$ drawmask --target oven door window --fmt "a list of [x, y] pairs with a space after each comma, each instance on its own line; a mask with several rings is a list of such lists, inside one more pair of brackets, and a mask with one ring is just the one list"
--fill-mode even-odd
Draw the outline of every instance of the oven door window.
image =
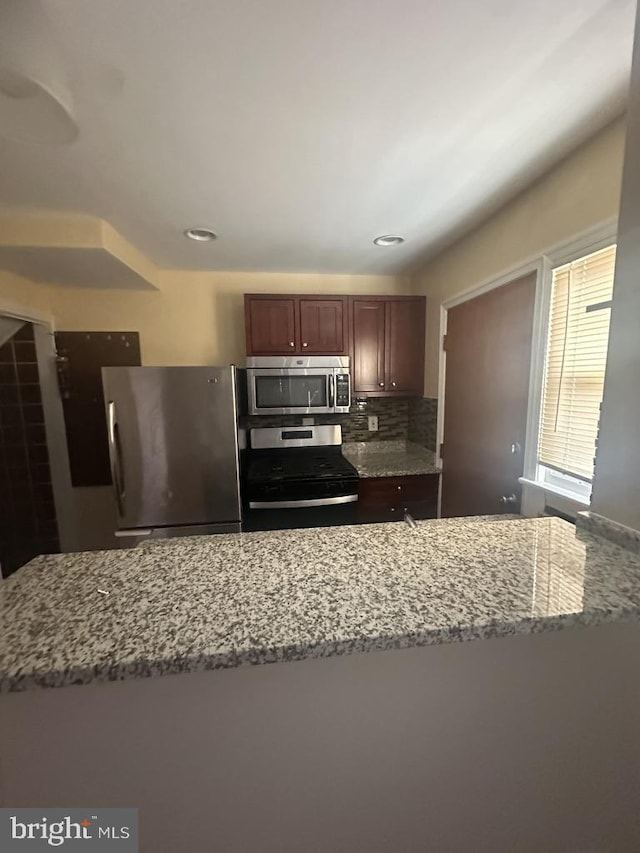
[[258, 409], [298, 408], [324, 408], [328, 407], [327, 386], [327, 377], [325, 373], [318, 375], [286, 376], [255, 376], [255, 389], [256, 405]]

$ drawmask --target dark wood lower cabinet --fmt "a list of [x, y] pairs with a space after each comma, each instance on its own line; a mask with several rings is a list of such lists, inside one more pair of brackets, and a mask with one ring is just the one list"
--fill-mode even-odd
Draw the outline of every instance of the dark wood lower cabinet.
[[393, 521], [402, 521], [405, 511], [417, 519], [437, 518], [439, 474], [428, 474], [400, 477], [364, 478], [360, 480], [358, 494], [358, 521], [366, 523]]

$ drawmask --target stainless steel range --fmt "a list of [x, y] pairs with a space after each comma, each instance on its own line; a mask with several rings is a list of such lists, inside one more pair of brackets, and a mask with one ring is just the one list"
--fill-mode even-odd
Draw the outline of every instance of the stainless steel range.
[[356, 508], [358, 496], [358, 476], [356, 470], [341, 454], [342, 437], [340, 426], [323, 426], [263, 428], [250, 430], [250, 448], [247, 452], [244, 474], [244, 495], [243, 528], [247, 530], [259, 530], [336, 525], [356, 523]]

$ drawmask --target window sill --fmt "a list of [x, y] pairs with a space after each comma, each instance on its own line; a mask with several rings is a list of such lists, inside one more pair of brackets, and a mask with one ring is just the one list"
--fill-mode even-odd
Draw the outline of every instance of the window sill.
[[580, 510], [589, 509], [590, 502], [570, 491], [561, 488], [557, 486], [551, 486], [547, 483], [542, 482], [523, 477], [518, 480], [522, 484], [536, 489], [543, 492], [552, 494], [570, 501], [576, 505]]

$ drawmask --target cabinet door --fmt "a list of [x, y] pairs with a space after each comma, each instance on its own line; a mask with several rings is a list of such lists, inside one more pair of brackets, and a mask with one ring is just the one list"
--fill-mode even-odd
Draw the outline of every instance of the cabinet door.
[[352, 305], [352, 341], [353, 359], [352, 370], [353, 392], [379, 392], [385, 390], [385, 377], [384, 373], [385, 363], [384, 353], [385, 343], [385, 300], [354, 299]]
[[385, 343], [386, 365], [385, 391], [403, 394], [422, 394], [424, 382], [425, 330], [425, 297], [418, 297], [386, 301], [386, 339]]
[[357, 509], [358, 513], [358, 521], [362, 523], [372, 523], [390, 521], [402, 521], [402, 515], [398, 508], [399, 501], [398, 486], [401, 481], [397, 478], [364, 478], [359, 481]]
[[436, 518], [437, 514], [439, 483], [440, 474], [430, 474], [426, 475], [416, 475], [404, 478], [399, 495], [400, 502], [399, 507], [401, 518], [407, 512], [416, 519], [423, 519]]
[[245, 302], [246, 342], [248, 355], [286, 355], [296, 352], [295, 298], [264, 298], [246, 295]]
[[403, 521], [405, 512], [410, 513], [415, 519], [435, 518], [437, 514], [438, 491], [440, 474], [412, 475], [400, 477], [366, 478], [359, 481], [358, 520], [361, 522], [370, 523], [378, 521]]
[[300, 342], [301, 352], [311, 354], [344, 354], [346, 345], [345, 324], [345, 302], [344, 298], [326, 299], [313, 299], [301, 298], [299, 302], [300, 320]]

